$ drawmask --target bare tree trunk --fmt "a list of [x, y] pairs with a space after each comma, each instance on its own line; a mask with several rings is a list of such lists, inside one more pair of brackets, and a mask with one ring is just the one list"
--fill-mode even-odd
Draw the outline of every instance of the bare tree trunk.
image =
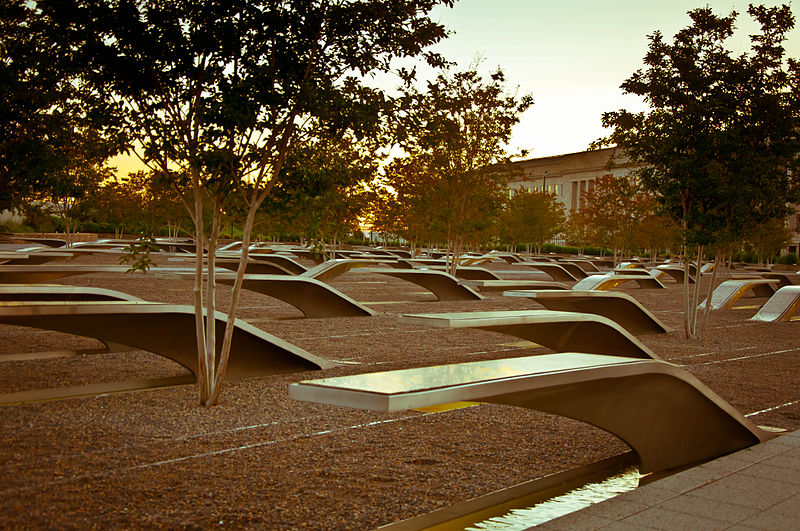
[[228, 319], [221, 349], [219, 362], [212, 393], [209, 398], [208, 405], [212, 406], [217, 404], [220, 394], [223, 380], [225, 375], [230, 354], [233, 333], [235, 329], [235, 323], [238, 306], [239, 295], [241, 290], [248, 260], [251, 234], [257, 210], [260, 203], [257, 198], [253, 198], [250, 203], [242, 235], [242, 248], [240, 261], [231, 295], [231, 305], [228, 312]]
[[701, 275], [700, 271], [702, 264], [702, 259], [704, 246], [699, 244], [698, 249], [696, 265], [697, 276], [690, 308], [690, 334], [689, 338], [693, 339], [697, 338], [697, 323], [699, 299], [699, 295], [701, 287]]
[[210, 378], [206, 356], [205, 331], [203, 316], [203, 302], [202, 284], [203, 280], [205, 236], [203, 221], [203, 202], [202, 191], [196, 171], [192, 171], [193, 185], [195, 236], [195, 250], [196, 254], [195, 271], [195, 279], [193, 288], [197, 350], [198, 354], [198, 365], [197, 380], [200, 405], [204, 405], [209, 397], [208, 383]]
[[205, 344], [206, 350], [207, 376], [208, 378], [206, 382], [208, 399], [204, 405], [209, 406], [214, 404], [210, 403], [215, 391], [217, 363], [216, 328], [216, 292], [215, 269], [216, 250], [221, 229], [221, 206], [216, 199], [213, 207], [211, 234], [208, 239], [208, 246], [206, 284], [206, 298], [205, 302], [206, 314]]
[[[688, 259], [683, 260], [684, 268], [683, 302], [684, 317], [683, 315], [685, 336], [687, 339], [691, 338], [690, 323], [690, 285], [689, 278], [691, 269]], [[688, 257], [688, 251], [684, 254]]]
[[[724, 252], [722, 253], [717, 253], [715, 257], [714, 266], [712, 272], [712, 278], [707, 288], [706, 301], [703, 318], [700, 327], [699, 338], [702, 339], [704, 334], [704, 330], [707, 322], [710, 316], [711, 308], [711, 298], [716, 284], [717, 276], [720, 264], [720, 260], [721, 256], [724, 257]], [[697, 280], [699, 288], [699, 279], [700, 275], [698, 269], [698, 278]]]

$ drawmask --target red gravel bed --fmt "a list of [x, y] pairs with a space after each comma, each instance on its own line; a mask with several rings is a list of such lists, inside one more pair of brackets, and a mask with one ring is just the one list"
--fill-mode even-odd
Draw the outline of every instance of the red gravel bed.
[[[354, 270], [333, 282], [333, 286], [359, 302], [391, 302], [372, 306], [380, 315], [360, 318], [304, 319], [295, 307], [256, 293], [242, 292], [240, 316], [258, 327], [323, 358], [351, 362], [334, 369], [235, 381], [226, 384], [219, 407], [198, 408], [194, 387], [189, 386], [4, 407], [0, 410], [1, 444], [0, 528], [143, 528], [368, 529], [420, 514], [467, 499], [626, 451], [626, 445], [609, 434], [577, 421], [516, 408], [486, 404], [442, 413], [403, 412], [384, 414], [298, 402], [288, 399], [287, 384], [305, 379], [438, 364], [530, 355], [546, 349], [529, 347], [510, 336], [475, 330], [444, 330], [399, 324], [397, 315], [409, 313], [541, 308], [534, 301], [491, 294], [484, 301], [440, 302], [417, 286], [398, 279]], [[624, 288], [676, 332], [639, 338], [662, 358], [683, 366], [745, 414], [769, 410], [750, 417], [755, 423], [789, 429], [800, 429], [800, 343], [797, 339], [799, 323], [749, 323], [755, 309], [713, 312], [703, 341], [688, 341], [682, 336], [681, 289], [672, 282], [667, 290]], [[98, 348], [98, 341], [47, 331], [0, 325], [0, 394], [23, 390], [186, 374], [181, 366], [147, 352], [89, 354], [84, 356], [8, 361], [8, 356], [31, 352]], [[65, 278], [59, 283], [113, 288], [153, 301], [190, 304], [192, 282], [139, 275], [95, 274]], [[501, 263], [488, 266], [500, 274], [523, 270], [529, 279], [546, 279], [542, 274]], [[228, 288], [220, 285], [218, 297], [222, 311], [229, 305]], [[80, 257], [76, 263], [114, 263], [107, 257]]]

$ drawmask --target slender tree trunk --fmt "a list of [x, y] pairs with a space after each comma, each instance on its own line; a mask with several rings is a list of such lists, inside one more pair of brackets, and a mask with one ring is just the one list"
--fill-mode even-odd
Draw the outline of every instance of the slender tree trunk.
[[690, 308], [690, 329], [691, 333], [690, 338], [693, 339], [697, 338], [697, 320], [698, 314], [699, 296], [701, 288], [701, 275], [700, 271], [702, 263], [702, 259], [704, 246], [699, 244], [697, 256], [696, 265], [697, 276]]
[[196, 260], [195, 265], [195, 279], [193, 289], [196, 337], [198, 358], [198, 367], [197, 378], [199, 401], [203, 406], [207, 402], [209, 395], [207, 386], [210, 379], [206, 357], [205, 330], [203, 316], [203, 294], [202, 290], [204, 263], [205, 234], [203, 220], [203, 192], [200, 186], [199, 177], [194, 169], [192, 172], [194, 205], [195, 241]]
[[252, 197], [242, 234], [242, 248], [240, 261], [231, 295], [231, 303], [228, 313], [228, 321], [226, 325], [213, 392], [210, 396], [208, 405], [217, 405], [227, 367], [232, 343], [232, 338], [235, 328], [235, 323], [238, 306], [239, 295], [241, 290], [248, 260], [251, 234], [257, 210], [260, 203], [257, 198]]
[[[683, 263], [684, 265], [684, 270], [683, 301], [683, 316], [685, 336], [687, 339], [692, 337], [689, 324], [690, 322], [690, 285], [689, 278], [691, 269], [690, 264], [688, 259], [684, 259]], [[688, 257], [688, 252], [686, 252], [684, 256]]]
[[206, 284], [205, 317], [206, 323], [205, 330], [206, 338], [205, 342], [206, 352], [205, 358], [208, 365], [206, 383], [208, 400], [202, 405], [209, 406], [214, 405], [211, 401], [214, 394], [216, 385], [217, 359], [216, 324], [216, 291], [215, 268], [216, 250], [221, 230], [221, 204], [215, 198], [213, 211], [211, 232], [208, 241], [208, 246]]
[[700, 326], [699, 337], [701, 339], [703, 338], [705, 326], [710, 316], [711, 308], [711, 298], [716, 285], [717, 276], [720, 264], [720, 254], [724, 257], [724, 253], [716, 253], [714, 264], [710, 283], [708, 284], [706, 296], [706, 301], [703, 318]]

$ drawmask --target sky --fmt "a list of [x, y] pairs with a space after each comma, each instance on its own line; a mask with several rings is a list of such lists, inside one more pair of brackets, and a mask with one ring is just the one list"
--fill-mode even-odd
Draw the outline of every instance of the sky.
[[[613, 0], [605, 2], [593, 0], [459, 0], [453, 8], [436, 7], [431, 16], [451, 31], [450, 37], [432, 48], [464, 69], [480, 57], [482, 71], [489, 72], [501, 66], [510, 89], [532, 95], [535, 103], [524, 115], [514, 131], [509, 147], [511, 154], [527, 149], [528, 157], [541, 157], [585, 151], [591, 142], [605, 135], [600, 119], [603, 112], [624, 108], [633, 111], [646, 110], [644, 103], [637, 96], [621, 94], [620, 84], [642, 66], [648, 43], [647, 36], [658, 29], [669, 43], [676, 32], [690, 24], [688, 11], [708, 4], [717, 15], [728, 15], [733, 9], [739, 13], [737, 34], [728, 41], [728, 47], [736, 53], [744, 53], [750, 48], [749, 35], [757, 29], [746, 12], [749, 2], [736, 0]], [[800, 59], [800, 30], [796, 27], [789, 35], [786, 46], [788, 56]], [[136, 167], [136, 162], [123, 156], [112, 161], [121, 176]], [[792, 6], [796, 18], [800, 16], [799, 6]], [[781, 3], [764, 1], [768, 7]]]
[[[716, 15], [727, 15], [733, 10], [738, 12], [737, 26], [740, 30], [728, 42], [728, 48], [737, 53], [745, 53], [750, 47], [749, 35], [758, 28], [746, 13], [748, 1], [728, 0], [612, 0], [605, 2], [594, 0], [459, 0], [453, 8], [437, 8], [431, 16], [452, 31], [453, 35], [433, 48], [464, 68], [481, 56], [485, 71], [503, 68], [509, 88], [518, 87], [519, 92], [532, 94], [535, 104], [524, 115], [514, 131], [510, 145], [511, 153], [524, 149], [529, 151], [528, 157], [540, 157], [584, 151], [592, 141], [606, 135], [600, 122], [602, 113], [623, 108], [633, 111], [646, 110], [645, 104], [635, 95], [622, 95], [620, 84], [642, 66], [648, 43], [647, 36], [658, 29], [670, 43], [674, 34], [691, 23], [687, 11], [709, 5]], [[796, 27], [789, 35], [786, 47], [788, 56], [800, 59], [800, 30]], [[792, 5], [795, 17], [800, 19], [800, 5]], [[782, 3], [765, 1], [763, 5], [774, 6]]]

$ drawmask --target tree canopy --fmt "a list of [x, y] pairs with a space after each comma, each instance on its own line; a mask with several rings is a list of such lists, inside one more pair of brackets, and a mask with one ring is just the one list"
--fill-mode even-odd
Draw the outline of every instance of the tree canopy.
[[479, 239], [490, 229], [493, 219], [500, 211], [507, 193], [507, 183], [513, 172], [505, 146], [520, 116], [533, 102], [531, 96], [507, 93], [504, 74], [499, 70], [485, 78], [474, 68], [458, 72], [443, 70], [423, 91], [412, 85], [405, 86], [395, 115], [397, 144], [406, 154], [396, 159], [386, 172], [386, 184], [394, 190], [399, 204], [395, 210], [405, 221], [402, 225], [412, 241], [422, 237], [447, 241], [452, 256], [458, 256], [466, 242]]
[[[443, 27], [429, 18], [428, 13], [437, 3], [452, 6], [452, 0], [197, 0], [39, 0], [28, 12], [52, 47], [61, 51], [81, 80], [115, 110], [131, 137], [130, 147], [150, 169], [188, 183], [192, 194], [197, 256], [195, 287], [200, 401], [207, 405], [215, 404], [225, 372], [252, 227], [257, 210], [282, 175], [282, 168], [290, 153], [311, 141], [318, 130], [330, 135], [352, 134], [356, 139], [376, 133], [387, 101], [382, 91], [365, 86], [363, 78], [373, 72], [390, 70], [393, 58], [423, 55], [433, 65], [443, 64], [440, 57], [423, 50], [447, 35]], [[232, 193], [242, 193], [247, 213], [244, 225], [242, 261], [232, 290], [229, 322], [220, 352], [216, 353], [214, 268], [204, 270], [203, 253], [213, 265], [225, 202]]]
[[[797, 200], [798, 153], [800, 149], [800, 62], [785, 56], [784, 42], [787, 34], [794, 26], [794, 18], [788, 6], [767, 7], [750, 5], [747, 12], [760, 26], [760, 32], [751, 35], [751, 46], [748, 52], [736, 55], [725, 44], [733, 34], [738, 13], [718, 17], [707, 7], [690, 11], [691, 25], [678, 32], [670, 44], [658, 31], [649, 36], [649, 48], [644, 60], [644, 68], [636, 72], [621, 85], [624, 92], [642, 96], [652, 109], [638, 114], [622, 110], [603, 114], [603, 125], [614, 131], [599, 144], [617, 144], [632, 162], [642, 165], [637, 173], [643, 185], [655, 193], [663, 211], [681, 227], [683, 242], [688, 246], [697, 246], [699, 258], [705, 245], [713, 244], [722, 249], [728, 243], [744, 239], [748, 232], [770, 219], [784, 217], [791, 203]], [[687, 336], [695, 336], [695, 320], [688, 319]], [[687, 316], [696, 305], [697, 292], [691, 305], [687, 297]]]

